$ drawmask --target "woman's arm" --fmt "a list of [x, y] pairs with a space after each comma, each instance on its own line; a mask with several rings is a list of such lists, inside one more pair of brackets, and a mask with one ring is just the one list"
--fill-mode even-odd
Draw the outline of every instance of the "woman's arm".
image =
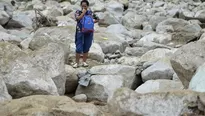
[[76, 17], [77, 20], [81, 20], [87, 11], [88, 10], [83, 9], [82, 13], [81, 14], [77, 14], [79, 15], [77, 16]]

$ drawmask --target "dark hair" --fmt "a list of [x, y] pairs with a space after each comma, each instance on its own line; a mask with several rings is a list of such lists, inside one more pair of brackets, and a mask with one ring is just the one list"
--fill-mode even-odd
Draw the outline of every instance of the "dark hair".
[[86, 0], [82, 0], [81, 3], [82, 6], [82, 3], [86, 3], [87, 5], [88, 6], [89, 6], [89, 2]]

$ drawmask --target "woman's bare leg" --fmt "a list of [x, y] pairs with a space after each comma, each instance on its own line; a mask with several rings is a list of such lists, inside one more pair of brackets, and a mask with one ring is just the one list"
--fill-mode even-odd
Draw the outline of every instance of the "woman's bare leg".
[[86, 62], [87, 61], [88, 53], [87, 51], [87, 53], [83, 53], [83, 62]]
[[80, 54], [78, 53], [76, 53], [76, 63], [79, 64], [80, 58]]

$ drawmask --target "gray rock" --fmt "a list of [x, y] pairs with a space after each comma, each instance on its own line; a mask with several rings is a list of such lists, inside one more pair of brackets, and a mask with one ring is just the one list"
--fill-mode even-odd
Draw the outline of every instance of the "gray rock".
[[158, 16], [153, 15], [151, 16], [150, 16], [149, 20], [149, 24], [151, 24], [152, 28], [155, 30], [158, 24], [167, 19], [166, 17]]
[[107, 11], [113, 14], [117, 17], [122, 17], [123, 11], [123, 4], [120, 3], [116, 1], [111, 1], [107, 3], [106, 8]]
[[205, 62], [205, 50], [204, 46], [205, 42], [203, 41], [199, 41], [197, 42], [193, 42], [186, 45], [185, 45], [175, 52], [171, 60], [171, 63], [174, 70], [177, 74], [179, 78], [185, 87], [186, 88], [188, 88], [190, 82], [192, 78], [195, 73], [195, 72], [200, 65]]
[[161, 79], [157, 80], [149, 80], [147, 81], [136, 89], [135, 91], [138, 93], [142, 93], [142, 94], [146, 93], [159, 92], [167, 92], [177, 90], [182, 90], [183, 88], [183, 86], [181, 82], [180, 81], [166, 80]]
[[[20, 48], [13, 50], [14, 48], [8, 50], [6, 51], [11, 51], [6, 54], [3, 52], [3, 59], [1, 59], [3, 68], [1, 68], [1, 73], [3, 74], [4, 80], [8, 88], [9, 93], [15, 98], [23, 97], [24, 96], [40, 94], [58, 95], [58, 91], [61, 96], [65, 91], [65, 85], [66, 79], [64, 69], [65, 71], [64, 62], [64, 54], [61, 47], [56, 44], [48, 44], [50, 45], [46, 46], [39, 50], [34, 52], [30, 51], [28, 53], [24, 53], [24, 51], [18, 50]], [[2, 44], [3, 51], [5, 51], [9, 46], [8, 44], [6, 49]], [[14, 53], [17, 55], [11, 54], [9, 53]]]
[[104, 12], [106, 13], [101, 14], [103, 13], [99, 14], [98, 15], [101, 20], [99, 23], [99, 25], [104, 25], [108, 26], [114, 24], [119, 24], [120, 22], [119, 18], [115, 17], [116, 16], [108, 12]]
[[199, 104], [198, 96], [200, 95], [204, 95], [204, 93], [199, 93], [191, 91], [182, 91], [164, 92], [152, 93], [144, 94], [140, 94], [134, 91], [127, 89], [123, 88], [116, 91], [115, 91], [114, 95], [110, 97], [108, 101], [108, 105], [109, 111], [113, 112], [114, 114], [112, 115], [117, 116], [121, 116], [125, 115], [134, 116], [138, 115], [157, 116], [176, 116], [184, 114], [192, 115], [193, 112], [194, 114], [194, 110], [191, 110], [190, 107], [195, 107], [198, 111], [203, 111], [204, 106], [202, 106], [201, 110], [200, 109], [198, 104]]
[[144, 21], [145, 23], [146, 21], [147, 20], [145, 16], [141, 15], [137, 15], [133, 12], [129, 12], [125, 14], [122, 19], [122, 24], [127, 27], [130, 28], [141, 29], [141, 27]]
[[128, 42], [124, 39], [126, 39], [123, 35], [119, 34], [104, 33], [102, 32], [100, 33], [95, 33], [94, 36], [95, 40], [94, 41], [100, 45], [102, 49], [104, 54], [111, 53], [115, 53], [118, 49], [120, 52], [124, 52], [125, 48], [128, 46]]
[[65, 54], [65, 58], [66, 58], [69, 52], [69, 46], [71, 42], [74, 42], [75, 26], [67, 26], [65, 27], [46, 27], [38, 29], [35, 33], [33, 37], [31, 42], [30, 43], [29, 47], [34, 50], [38, 50], [39, 49], [45, 45], [47, 45], [49, 43], [58, 43], [61, 47], [62, 45]]
[[132, 66], [137, 66], [140, 62], [140, 58], [136, 57], [128, 56], [124, 56], [122, 57], [118, 59], [117, 58], [117, 63], [120, 64]]
[[9, 94], [6, 86], [1, 76], [0, 77], [0, 93], [1, 91], [0, 98], [0, 102], [2, 102], [6, 100], [11, 100], [12, 98]]
[[157, 26], [156, 31], [158, 33], [170, 33], [174, 32], [173, 26], [171, 25], [160, 25], [162, 26]]
[[87, 96], [84, 94], [80, 94], [78, 95], [77, 95], [71, 98], [75, 101], [78, 102], [87, 102]]
[[33, 58], [32, 58], [35, 65], [38, 66], [43, 67], [41, 68], [46, 69], [46, 74], [47, 72], [48, 77], [52, 78], [58, 90], [58, 92], [60, 95], [64, 95], [65, 91], [66, 76], [65, 75], [65, 66], [64, 62], [65, 62], [64, 56], [64, 52], [62, 48], [62, 47], [55, 43], [51, 43], [49, 44], [43, 48], [37, 51], [33, 54]]
[[20, 43], [22, 41], [21, 38], [17, 37], [18, 36], [13, 35], [3, 32], [0, 31], [0, 36], [1, 34], [0, 41], [5, 41], [9, 42]]
[[101, 66], [96, 66], [91, 68], [90, 70], [91, 74], [100, 75], [122, 75], [123, 79], [123, 84], [124, 86], [129, 88], [131, 87], [133, 82], [136, 78], [135, 77], [135, 72], [136, 68], [132, 66], [122, 65], [99, 65]]
[[33, 32], [30, 31], [30, 29], [22, 28], [21, 29], [15, 30], [16, 29], [11, 29], [7, 30], [7, 34], [8, 33], [12, 35], [16, 36], [22, 39], [23, 40], [28, 39], [26, 38], [31, 38], [33, 36]]
[[[5, 26], [8, 28], [21, 28], [25, 27], [29, 29], [32, 29], [32, 25], [33, 23], [32, 19], [34, 16], [33, 14], [33, 17], [29, 16], [30, 14], [30, 12], [14, 12], [14, 13], [11, 20], [9, 20], [8, 24]], [[33, 13], [34, 15], [34, 12]]]
[[[190, 40], [195, 39], [195, 38], [200, 36], [200, 32], [201, 28], [198, 24], [190, 24], [189, 22], [182, 19], [171, 18], [167, 18], [169, 19], [165, 20], [162, 22], [158, 24], [157, 28], [159, 28], [164, 25], [171, 25], [173, 27], [174, 31], [174, 33], [172, 33], [172, 38], [171, 42], [175, 45], [174, 46], [181, 44], [183, 45], [190, 41]], [[164, 30], [160, 29], [161, 31], [166, 32], [167, 29], [165, 27]]]
[[24, 39], [23, 42], [22, 40], [20, 44], [23, 49], [28, 49], [29, 47], [29, 45], [32, 40], [32, 38], [26, 38], [28, 39]]
[[149, 62], [147, 61], [151, 62], [155, 62], [159, 60], [160, 59], [167, 57], [171, 57], [171, 56], [175, 51], [176, 50], [171, 50], [163, 48], [156, 48], [158, 49], [150, 50], [140, 57], [140, 62]]
[[3, 25], [7, 23], [12, 16], [13, 10], [12, 6], [8, 3], [7, 2], [9, 1], [4, 2], [4, 1], [0, 3], [0, 25]]
[[75, 92], [76, 88], [77, 90], [78, 82], [77, 72], [72, 66], [66, 65], [65, 66], [65, 71], [66, 75], [65, 73], [66, 79], [65, 90], [66, 92], [64, 93], [70, 93]]
[[[37, 95], [35, 96], [30, 96], [18, 99], [8, 101], [0, 103], [0, 114], [5, 116], [10, 115], [22, 115], [20, 114], [26, 115], [45, 116], [70, 116], [68, 115], [75, 116], [104, 116], [103, 112], [98, 109], [95, 105], [88, 103], [77, 103], [75, 102], [70, 98], [66, 96], [55, 96]], [[28, 106], [32, 106], [33, 107], [28, 107]]]
[[9, 21], [10, 17], [6, 12], [1, 10], [0, 13], [0, 25], [4, 25], [5, 24]]
[[143, 71], [142, 70], [141, 76], [142, 74], [142, 79], [144, 82], [148, 80], [164, 79], [169, 79], [171, 80], [173, 76], [174, 72], [174, 71], [169, 63], [161, 62], [163, 61], [159, 61], [157, 62]]
[[127, 34], [128, 32], [128, 30], [121, 24], [114, 24], [109, 26], [108, 26], [106, 30], [106, 32], [110, 33], [114, 33], [119, 34], [117, 33], [123, 34]]
[[141, 47], [136, 47], [130, 48], [132, 47], [128, 47], [125, 49], [125, 53], [128, 55], [133, 56], [137, 56], [135, 57], [141, 56], [147, 52], [148, 50], [149, 52], [149, 49]]
[[75, 94], [77, 95], [81, 94], [85, 94], [88, 98], [88, 100], [92, 100], [107, 101], [108, 96], [111, 96], [115, 90], [121, 87], [123, 87], [124, 83], [123, 76], [121, 75], [95, 75], [91, 77], [91, 82], [89, 86], [87, 87], [83, 87], [79, 85], [77, 89]]
[[4, 75], [4, 80], [10, 94], [13, 98], [18, 98], [26, 96], [39, 94], [54, 95], [58, 95], [57, 89], [55, 84], [51, 78], [46, 75], [45, 70], [40, 67], [35, 67], [31, 62], [33, 61], [30, 61], [24, 58], [24, 59], [21, 60], [19, 59], [15, 61], [14, 65], [12, 65], [12, 69], [11, 70], [8, 74]]
[[172, 39], [172, 35], [170, 34], [162, 34], [153, 33], [146, 35], [139, 40], [138, 43], [142, 43], [153, 42], [166, 45], [169, 44], [170, 44], [170, 43]]

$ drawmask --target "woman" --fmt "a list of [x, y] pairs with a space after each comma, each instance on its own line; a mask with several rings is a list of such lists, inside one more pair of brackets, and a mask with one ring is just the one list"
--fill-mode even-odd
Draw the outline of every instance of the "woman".
[[98, 22], [98, 18], [93, 14], [91, 10], [88, 10], [89, 4], [90, 3], [86, 0], [82, 0], [81, 2], [81, 6], [82, 10], [77, 10], [75, 14], [75, 17], [77, 22], [75, 38], [76, 50], [76, 63], [73, 64], [74, 69], [75, 68], [79, 67], [79, 63], [81, 54], [83, 54], [83, 61], [82, 66], [86, 67], [89, 65], [86, 62], [88, 55], [89, 50], [92, 44], [93, 39], [93, 35], [92, 31], [91, 33], [82, 33], [82, 25], [81, 21], [82, 19], [85, 15], [89, 15], [93, 16], [93, 19], [95, 23]]

